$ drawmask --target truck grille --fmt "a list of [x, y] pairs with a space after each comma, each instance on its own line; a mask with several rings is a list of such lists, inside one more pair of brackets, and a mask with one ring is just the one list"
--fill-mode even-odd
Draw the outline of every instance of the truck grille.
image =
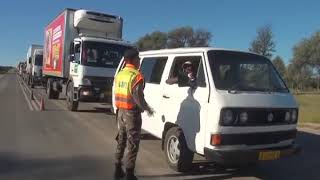
[[83, 78], [88, 78], [91, 82], [93, 86], [101, 89], [102, 90], [110, 90], [112, 89], [113, 81], [114, 78], [112, 77], [104, 77], [90, 76], [86, 76]]

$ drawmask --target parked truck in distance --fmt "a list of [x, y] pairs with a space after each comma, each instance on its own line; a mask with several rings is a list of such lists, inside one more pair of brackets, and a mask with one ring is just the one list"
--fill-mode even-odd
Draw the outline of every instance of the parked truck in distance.
[[66, 9], [45, 27], [45, 36], [43, 66], [43, 76], [46, 81], [46, 92], [49, 99], [58, 99], [60, 94], [66, 95], [67, 106], [69, 110], [74, 111], [78, 109], [79, 102], [111, 102], [111, 94], [114, 74], [125, 50], [133, 46], [122, 40], [122, 31], [123, 21], [122, 17], [102, 13], [85, 10]]
[[42, 84], [42, 71], [43, 53], [43, 47], [44, 46], [40, 45], [33, 44], [29, 46], [27, 54], [26, 74], [26, 78], [27, 84], [31, 86], [32, 88], [37, 84]]
[[23, 77], [24, 73], [25, 73], [26, 63], [25, 61], [20, 61], [17, 66], [17, 72], [20, 77]]

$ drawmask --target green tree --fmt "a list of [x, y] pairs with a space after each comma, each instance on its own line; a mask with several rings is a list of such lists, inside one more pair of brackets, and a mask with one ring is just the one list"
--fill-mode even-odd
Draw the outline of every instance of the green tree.
[[271, 26], [270, 25], [266, 25], [261, 27], [257, 29], [257, 35], [255, 39], [251, 42], [250, 46], [249, 51], [254, 52], [256, 53], [267, 57], [270, 58], [272, 57], [272, 53], [275, 52], [275, 46], [274, 37]]
[[136, 45], [139, 49], [140, 50], [151, 50], [162, 49], [167, 47], [167, 42], [168, 36], [167, 38], [167, 33], [162, 32], [158, 31], [156, 31], [149, 34], [147, 34], [139, 39], [136, 43]]
[[168, 33], [168, 47], [171, 48], [185, 47], [189, 47], [190, 46], [190, 42], [192, 38], [193, 34], [193, 30], [191, 27], [187, 26], [188, 27], [184, 27], [178, 28], [173, 30]]
[[285, 77], [286, 73], [286, 67], [284, 63], [284, 62], [280, 56], [276, 56], [272, 61], [273, 65], [275, 66], [277, 70], [281, 75], [283, 77]]
[[208, 47], [212, 37], [211, 33], [203, 29], [199, 29], [195, 30], [191, 27], [188, 26], [175, 29], [169, 32], [168, 33], [168, 47], [170, 48], [189, 47]]
[[208, 47], [212, 37], [211, 33], [203, 29], [193, 29], [192, 27], [186, 26], [184, 27], [177, 28], [172, 30], [167, 33], [158, 31], [152, 32], [151, 34], [147, 34], [139, 39], [135, 44], [141, 50], [147, 50], [168, 48], [189, 47]]
[[320, 32], [315, 32], [311, 37], [304, 39], [295, 45], [293, 49], [293, 62], [297, 64], [300, 68], [308, 68], [311, 73], [312, 74], [308, 73], [312, 78], [317, 79], [317, 88], [319, 91], [320, 87]]

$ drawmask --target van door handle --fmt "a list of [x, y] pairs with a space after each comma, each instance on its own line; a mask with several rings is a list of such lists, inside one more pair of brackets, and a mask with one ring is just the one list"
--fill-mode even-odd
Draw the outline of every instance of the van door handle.
[[163, 95], [163, 98], [169, 99], [170, 97], [166, 95]]

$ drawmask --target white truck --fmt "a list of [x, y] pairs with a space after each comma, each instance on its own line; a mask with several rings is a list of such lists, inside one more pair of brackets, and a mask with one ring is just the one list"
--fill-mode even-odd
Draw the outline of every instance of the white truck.
[[26, 73], [26, 78], [27, 84], [31, 86], [33, 88], [35, 84], [37, 84], [41, 83], [42, 77], [42, 71], [43, 53], [43, 46], [41, 45], [31, 44], [28, 49], [27, 56]]
[[122, 57], [125, 50], [133, 47], [129, 43], [122, 40], [122, 31], [123, 21], [122, 17], [102, 13], [85, 10], [66, 9], [56, 17], [45, 29], [45, 43], [43, 63], [43, 75], [46, 80], [46, 91], [49, 99], [58, 99], [60, 93], [66, 96], [67, 104], [69, 110], [74, 111], [78, 109], [79, 102], [111, 102], [111, 91], [114, 75], [117, 67]]

